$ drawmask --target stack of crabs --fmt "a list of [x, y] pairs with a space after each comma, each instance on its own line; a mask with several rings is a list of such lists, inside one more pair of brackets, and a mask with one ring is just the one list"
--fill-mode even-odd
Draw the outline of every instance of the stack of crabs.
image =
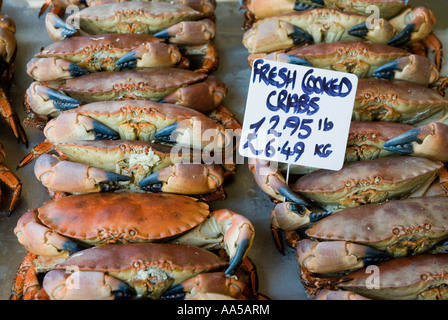
[[[296, 250], [301, 280], [307, 292], [315, 299], [448, 299], [448, 256], [445, 242], [448, 237], [448, 205], [445, 164], [448, 160], [448, 100], [443, 96], [446, 82], [439, 74], [442, 63], [442, 46], [432, 31], [435, 21], [433, 13], [425, 7], [412, 8], [405, 0], [312, 0], [308, 1], [286, 0], [271, 1], [259, 0], [248, 0], [244, 5], [247, 10], [243, 43], [249, 52], [249, 65], [257, 58], [262, 58], [352, 73], [359, 77], [344, 166], [339, 172], [294, 166], [290, 169], [296, 179], [287, 185], [281, 167], [260, 161], [250, 165], [257, 184], [276, 204], [271, 214], [271, 229], [276, 243], [280, 250], [285, 251], [284, 240]], [[379, 7], [380, 19], [376, 19], [376, 27], [369, 27], [370, 5]]]
[[[37, 158], [34, 169], [37, 178], [48, 188], [53, 199], [39, 208], [28, 211], [20, 218], [14, 231], [29, 253], [19, 268], [11, 299], [66, 299], [159, 298], [182, 297], [190, 299], [258, 299], [255, 269], [247, 257], [253, 242], [254, 230], [252, 223], [242, 215], [227, 209], [211, 211], [208, 202], [226, 197], [223, 186], [224, 178], [235, 173], [233, 130], [241, 127], [222, 103], [227, 91], [224, 83], [211, 74], [218, 66], [218, 55], [213, 43], [215, 2], [209, 0], [147, 1], [90, 1], [48, 0], [42, 9], [51, 8], [45, 19], [47, 29], [54, 43], [41, 50], [28, 64], [28, 72], [35, 80], [26, 92], [25, 103], [28, 116], [24, 124], [44, 129], [45, 141], [30, 152], [18, 166], [23, 166]], [[68, 5], [76, 5], [80, 9], [68, 17], [63, 16]], [[55, 150], [58, 156], [46, 153]]]
[[[20, 122], [18, 115], [11, 105], [7, 96], [7, 92], [12, 83], [14, 75], [14, 64], [17, 52], [17, 42], [15, 37], [16, 29], [14, 21], [7, 14], [0, 14], [0, 115], [6, 122], [19, 142], [28, 145], [26, 134]], [[0, 180], [8, 187], [12, 190], [11, 200], [8, 206], [9, 215], [17, 207], [21, 195], [22, 185], [19, 179], [6, 165], [2, 163], [6, 155], [6, 151], [0, 140]], [[4, 198], [1, 191], [0, 189], [0, 198]], [[2, 6], [2, 1], [0, 0], [0, 10]]]

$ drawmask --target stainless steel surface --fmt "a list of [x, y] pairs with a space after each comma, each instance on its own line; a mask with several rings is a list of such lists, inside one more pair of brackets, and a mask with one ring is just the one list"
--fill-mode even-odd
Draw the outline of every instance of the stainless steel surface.
[[[256, 231], [255, 243], [249, 255], [256, 264], [259, 276], [260, 291], [273, 299], [292, 300], [308, 299], [297, 276], [299, 271], [294, 250], [288, 250], [286, 255], [281, 255], [274, 246], [269, 229], [269, 214], [273, 206], [268, 197], [255, 185], [252, 175], [245, 165], [239, 165], [237, 175], [224, 185], [228, 195], [226, 200], [210, 204], [214, 209], [228, 208], [245, 215], [254, 223]], [[4, 202], [1, 207], [0, 218], [0, 299], [4, 300], [9, 298], [11, 287], [18, 267], [25, 254], [25, 250], [17, 241], [13, 231], [19, 217], [29, 209], [41, 206], [43, 202], [50, 199], [45, 188], [35, 178], [32, 164], [15, 172], [16, 165], [34, 146], [43, 140], [43, 134], [36, 129], [26, 128], [29, 141], [29, 148], [17, 143], [8, 126], [0, 125], [0, 141], [6, 146], [7, 156], [5, 162], [23, 181], [23, 191], [20, 204], [11, 217], [8, 217]], [[220, 65], [217, 74], [228, 86], [230, 91], [224, 103], [242, 122], [250, 73], [247, 61], [247, 52], [241, 43], [243, 33], [241, 26], [244, 20], [237, 1], [218, 1], [217, 14], [217, 33], [216, 41], [220, 54]], [[26, 64], [40, 48], [51, 43], [44, 26], [44, 18], [37, 18], [39, 4], [42, 0], [31, 0], [33, 7], [25, 0], [4, 0], [2, 12], [11, 16], [17, 24], [17, 37], [19, 49], [16, 65], [16, 75], [9, 95], [11, 102], [22, 120], [25, 116], [22, 105], [25, 91], [33, 80], [26, 74]], [[437, 33], [442, 39], [446, 37], [448, 2], [444, 0], [432, 1], [410, 1], [414, 6], [425, 5], [434, 11], [438, 20]], [[2, 190], [6, 189], [2, 184]]]

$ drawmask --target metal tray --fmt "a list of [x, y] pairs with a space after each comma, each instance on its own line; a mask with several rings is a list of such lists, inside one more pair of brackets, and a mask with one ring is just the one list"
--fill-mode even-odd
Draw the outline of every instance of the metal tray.
[[[256, 232], [255, 242], [249, 256], [256, 264], [259, 277], [260, 292], [275, 300], [304, 300], [308, 298], [299, 280], [299, 269], [295, 256], [295, 250], [289, 249], [284, 256], [278, 252], [272, 240], [269, 225], [269, 215], [273, 205], [268, 196], [258, 189], [246, 164], [238, 165], [238, 174], [224, 185], [228, 195], [226, 200], [211, 203], [212, 209], [228, 208], [246, 216], [253, 222]], [[21, 203], [10, 218], [3, 202], [0, 213], [0, 299], [5, 300], [9, 298], [13, 282], [19, 265], [26, 253], [25, 249], [19, 244], [13, 231], [19, 217], [29, 209], [40, 207], [44, 201], [50, 200], [47, 191], [35, 177], [32, 164], [17, 171], [15, 169], [19, 161], [36, 145], [44, 139], [42, 132], [33, 128], [25, 128], [29, 141], [28, 150], [23, 144], [19, 144], [6, 125], [1, 125], [0, 130], [0, 142], [5, 145], [7, 156], [4, 163], [19, 176], [23, 184]], [[228, 85], [229, 91], [224, 103], [242, 123], [245, 107], [250, 71], [247, 61], [247, 52], [241, 43], [243, 32], [241, 28], [244, 20], [238, 1], [218, 1], [217, 13], [217, 31], [216, 42], [220, 55], [220, 65], [216, 74]], [[4, 0], [2, 13], [8, 14], [15, 20], [17, 27], [17, 39], [19, 48], [16, 64], [15, 78], [9, 93], [10, 100], [22, 120], [25, 116], [22, 105], [24, 94], [32, 80], [26, 73], [26, 64], [40, 48], [52, 43], [44, 27], [44, 17], [38, 19], [38, 9], [43, 0]], [[436, 33], [445, 43], [448, 38], [448, 18], [448, 2], [444, 0], [423, 1], [412, 0], [414, 6], [425, 5], [434, 11], [438, 20]], [[2, 188], [8, 196], [6, 188]]]

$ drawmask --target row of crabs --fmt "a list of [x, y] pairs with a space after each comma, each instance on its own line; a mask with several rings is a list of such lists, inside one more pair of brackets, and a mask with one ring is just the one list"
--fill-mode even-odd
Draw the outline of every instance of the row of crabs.
[[[284, 168], [281, 164], [255, 161], [249, 165], [258, 186], [276, 203], [270, 218], [272, 234], [279, 249], [285, 253], [285, 242], [296, 250], [302, 284], [310, 296], [316, 299], [448, 299], [448, 258], [445, 241], [448, 237], [448, 224], [446, 172], [444, 162], [448, 161], [448, 123], [446, 119], [448, 101], [444, 96], [446, 80], [440, 77], [442, 62], [442, 44], [431, 31], [435, 22], [434, 14], [425, 7], [411, 8], [405, 0], [384, 1], [380, 0], [280, 0], [276, 1], [248, 0], [243, 3], [246, 19], [243, 43], [249, 53], [249, 66], [260, 58], [353, 73], [360, 78], [354, 105], [344, 167], [338, 171], [292, 166], [289, 171], [297, 178], [288, 184], [283, 176]], [[377, 28], [368, 29], [369, 5], [379, 6], [381, 15]], [[428, 45], [435, 51], [433, 55]]]
[[[162, 298], [181, 297], [189, 299], [263, 299], [268, 298], [258, 292], [255, 268], [247, 256], [252, 246], [255, 233], [252, 223], [242, 215], [227, 209], [211, 211], [208, 202], [227, 196], [222, 186], [225, 176], [234, 174], [236, 167], [233, 162], [234, 136], [228, 129], [239, 129], [240, 125], [222, 104], [228, 89], [221, 80], [211, 74], [218, 67], [218, 55], [213, 43], [215, 2], [206, 0], [184, 0], [165, 2], [104, 0], [100, 1], [82, 1], [48, 0], [40, 13], [51, 7], [45, 19], [48, 33], [55, 42], [42, 50], [27, 65], [28, 74], [35, 79], [26, 92], [25, 106], [28, 116], [23, 123], [43, 129], [46, 140], [31, 151], [20, 163], [20, 168], [37, 158], [34, 169], [37, 178], [48, 188], [53, 199], [39, 208], [28, 211], [19, 220], [14, 232], [28, 253], [19, 268], [10, 299], [65, 299]], [[68, 17], [66, 21], [79, 20], [79, 30], [61, 20], [66, 7], [73, 4], [88, 7]], [[203, 139], [207, 129], [216, 133], [208, 140]], [[207, 156], [213, 161], [205, 163], [193, 161]], [[174, 151], [175, 147], [183, 148], [180, 155]], [[45, 154], [53, 149], [59, 156]]]

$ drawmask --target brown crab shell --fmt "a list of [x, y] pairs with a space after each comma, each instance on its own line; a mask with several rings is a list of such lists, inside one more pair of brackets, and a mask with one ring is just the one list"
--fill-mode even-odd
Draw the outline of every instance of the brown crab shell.
[[338, 64], [352, 60], [354, 61], [353, 65], [356, 66], [356, 62], [360, 61], [370, 66], [366, 74], [370, 77], [373, 77], [373, 72], [376, 68], [389, 62], [405, 56], [410, 56], [409, 52], [403, 49], [390, 46], [384, 44], [352, 41], [340, 41], [342, 42], [324, 43], [319, 43], [307, 46], [299, 47], [288, 51], [287, 54], [294, 55], [308, 60], [314, 67], [327, 69], [329, 65], [340, 72], [345, 70], [338, 70]]
[[300, 178], [290, 186], [292, 191], [300, 193], [317, 202], [334, 210], [369, 203], [376, 203], [391, 199], [396, 199], [411, 195], [418, 196], [426, 190], [435, 178], [438, 172], [443, 166], [443, 162], [409, 156], [390, 157], [366, 161], [355, 162], [347, 164], [339, 171], [319, 170], [310, 173]]
[[74, 18], [79, 18], [80, 28], [90, 34], [115, 33], [141, 33], [152, 34], [167, 28], [182, 21], [187, 21], [198, 20], [206, 16], [202, 13], [197, 11], [185, 5], [179, 4], [172, 4], [165, 2], [143, 2], [132, 1], [128, 2], [108, 4], [89, 7], [72, 16]]
[[220, 258], [213, 253], [204, 249], [192, 246], [169, 244], [139, 243], [138, 244], [111, 245], [87, 249], [74, 254], [54, 268], [57, 269], [104, 272], [129, 284], [136, 290], [139, 296], [148, 296], [157, 299], [163, 291], [203, 272], [219, 270], [228, 266], [228, 262]]
[[424, 299], [438, 299], [438, 289], [448, 285], [448, 254], [427, 254], [416, 256], [399, 258], [387, 261], [376, 265], [378, 269], [377, 274], [379, 282], [379, 289], [374, 289], [370, 288], [366, 285], [372, 283], [372, 272], [367, 272], [364, 268], [354, 272], [347, 276], [348, 281], [337, 285], [339, 287], [373, 299], [399, 300]]
[[415, 127], [410, 125], [392, 122], [368, 121], [351, 121], [345, 158], [345, 162], [352, 162], [360, 160], [371, 160], [383, 157], [397, 155], [384, 149], [384, 143], [389, 140]]
[[448, 198], [443, 196], [411, 198], [403, 200], [392, 200], [379, 204], [369, 204], [342, 210], [318, 222], [306, 231], [307, 235], [316, 239], [328, 241], [346, 241], [369, 246], [385, 251], [395, 256], [401, 256], [422, 253], [441, 240], [448, 238]]
[[161, 53], [159, 59], [160, 63], [167, 63], [167, 65], [173, 66], [172, 60], [166, 62], [160, 59], [164, 58], [170, 47], [175, 51], [178, 49], [173, 46], [167, 44], [161, 39], [150, 35], [140, 34], [104, 34], [102, 35], [93, 35], [72, 37], [55, 42], [46, 47], [34, 56], [37, 58], [47, 58], [51, 57], [63, 59], [77, 64], [91, 72], [102, 70], [113, 71], [117, 70], [115, 62], [124, 55], [140, 46], [147, 44], [151, 44], [154, 50]]
[[358, 86], [356, 94], [352, 120], [367, 121], [390, 121], [413, 124], [447, 108], [448, 104], [448, 99], [444, 98], [436, 91], [425, 86], [405, 81], [392, 81], [381, 79], [359, 79]]
[[165, 97], [181, 87], [199, 82], [207, 78], [207, 75], [188, 70], [176, 68], [153, 68], [149, 69], [127, 71], [109, 72], [93, 73], [72, 79], [63, 84], [45, 83], [50, 87], [66, 94], [76, 99], [83, 104], [92, 102], [127, 99], [152, 100], [158, 100]]
[[46, 202], [43, 207], [39, 208], [39, 219], [47, 226], [53, 230], [67, 237], [77, 239], [92, 245], [96, 245], [107, 242], [125, 243], [158, 240], [173, 237], [189, 230], [202, 223], [210, 213], [208, 205], [193, 198], [185, 196], [170, 194], [142, 193], [94, 193], [90, 194], [74, 195], [62, 198], [56, 201]]

